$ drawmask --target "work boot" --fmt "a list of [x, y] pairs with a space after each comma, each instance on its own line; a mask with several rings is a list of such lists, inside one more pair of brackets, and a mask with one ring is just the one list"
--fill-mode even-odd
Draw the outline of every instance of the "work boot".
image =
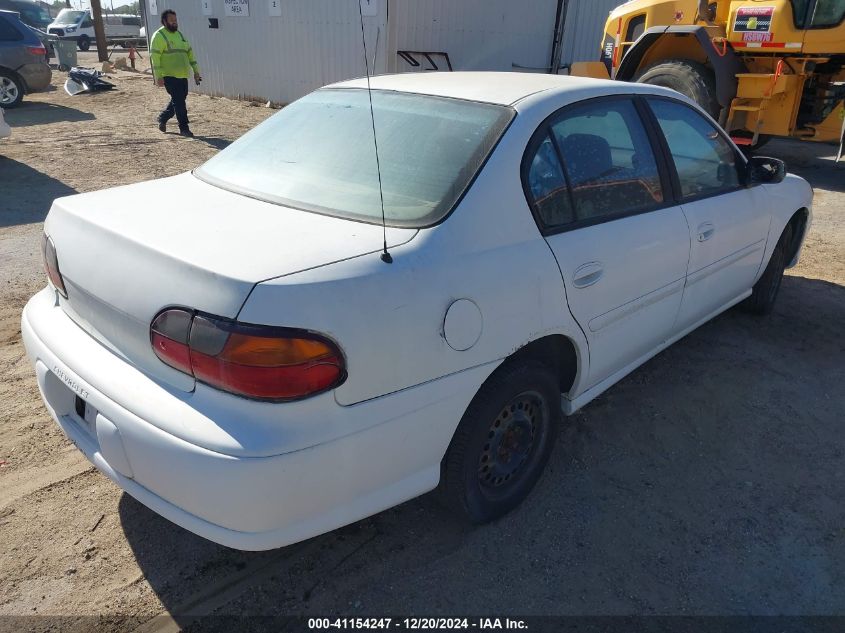
[[180, 129], [180, 135], [189, 138], [193, 138], [194, 136], [190, 129], [186, 128], [182, 129]]
[[158, 128], [162, 133], [166, 133], [166, 121], [159, 121]]

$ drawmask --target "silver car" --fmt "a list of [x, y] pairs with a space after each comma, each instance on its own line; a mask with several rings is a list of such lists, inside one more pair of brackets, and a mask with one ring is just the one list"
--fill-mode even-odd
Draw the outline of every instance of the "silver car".
[[0, 108], [13, 108], [19, 105], [24, 95], [31, 92], [42, 90], [50, 84], [51, 70], [46, 61], [46, 49], [39, 39], [20, 19], [17, 13], [0, 10]]

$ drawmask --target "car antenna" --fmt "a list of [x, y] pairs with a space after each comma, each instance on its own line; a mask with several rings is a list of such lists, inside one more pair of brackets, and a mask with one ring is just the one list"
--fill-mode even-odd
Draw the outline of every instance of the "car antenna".
[[372, 99], [372, 93], [370, 85], [370, 74], [367, 53], [366, 41], [364, 31], [363, 12], [361, 3], [368, 0], [357, 0], [358, 5], [361, 28], [365, 67], [367, 82], [367, 88], [371, 118], [374, 145], [375, 149], [381, 208], [383, 232], [383, 251], [381, 254], [381, 261], [389, 264], [393, 262], [393, 258], [388, 251], [387, 247], [386, 232], [386, 223], [384, 201], [377, 140]]

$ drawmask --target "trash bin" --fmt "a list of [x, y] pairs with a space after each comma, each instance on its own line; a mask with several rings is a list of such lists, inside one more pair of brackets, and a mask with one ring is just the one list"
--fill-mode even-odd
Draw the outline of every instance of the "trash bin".
[[54, 48], [56, 53], [58, 64], [59, 71], [67, 71], [77, 65], [77, 44], [75, 40], [69, 39], [57, 39], [54, 43]]

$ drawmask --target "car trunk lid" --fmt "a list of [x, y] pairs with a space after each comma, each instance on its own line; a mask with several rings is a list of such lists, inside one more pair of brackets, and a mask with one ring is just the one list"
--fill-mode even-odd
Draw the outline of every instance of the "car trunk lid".
[[[165, 365], [155, 356], [150, 343], [149, 325], [157, 313], [166, 307], [181, 306], [234, 319], [256, 283], [381, 250], [383, 239], [383, 227], [288, 208], [219, 189], [188, 174], [55, 200], [44, 229], [54, 242], [68, 297], [60, 301], [64, 311], [81, 327], [107, 347], [149, 375], [187, 392], [194, 387], [194, 379]], [[400, 245], [415, 236], [417, 230], [388, 228], [386, 234], [389, 246]]]

